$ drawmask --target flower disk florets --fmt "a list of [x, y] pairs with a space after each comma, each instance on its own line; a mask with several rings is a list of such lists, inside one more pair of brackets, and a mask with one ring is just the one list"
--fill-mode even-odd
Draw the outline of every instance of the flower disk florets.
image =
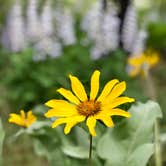
[[83, 115], [87, 117], [88, 116], [97, 114], [101, 109], [101, 102], [98, 102], [93, 100], [90, 100], [83, 102], [78, 105], [77, 108], [78, 111], [80, 115]]

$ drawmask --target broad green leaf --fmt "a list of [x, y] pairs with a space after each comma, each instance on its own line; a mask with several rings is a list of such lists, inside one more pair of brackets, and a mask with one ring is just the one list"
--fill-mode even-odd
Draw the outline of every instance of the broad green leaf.
[[141, 165], [142, 166], [146, 165], [146, 163], [152, 154], [153, 154], [154, 150], [154, 145], [151, 143], [148, 143], [141, 145], [133, 152], [129, 158], [128, 163], [128, 165], [139, 166]]
[[76, 126], [75, 129], [75, 135], [77, 142], [79, 146], [87, 147], [88, 149], [89, 145], [89, 135], [83, 128]]
[[[132, 115], [130, 119], [125, 119], [114, 127], [113, 129], [108, 129], [106, 133], [99, 141], [97, 147], [98, 156], [107, 161], [106, 166], [140, 166], [145, 166], [147, 163], [150, 157], [153, 153], [153, 146], [152, 142], [153, 138], [153, 128], [156, 118], [161, 118], [162, 114], [159, 106], [156, 102], [150, 101], [149, 100], [146, 104], [138, 103], [131, 107], [129, 111]], [[139, 163], [142, 162], [141, 164]]]
[[65, 154], [71, 157], [75, 158], [84, 159], [88, 158], [88, 155], [89, 149], [85, 147], [78, 146], [74, 146], [68, 145], [69, 146], [64, 146], [62, 149], [64, 153]]
[[[143, 144], [143, 145], [138, 147], [131, 155], [129, 158], [127, 165], [130, 166], [141, 166], [139, 165], [143, 166], [146, 165], [147, 162], [151, 155], [153, 154], [154, 150], [153, 144]], [[106, 166], [111, 166], [114, 164], [109, 160], [108, 159], [105, 165]], [[118, 165], [119, 166], [123, 166], [123, 163], [119, 162]], [[117, 162], [116, 163], [117, 165]]]

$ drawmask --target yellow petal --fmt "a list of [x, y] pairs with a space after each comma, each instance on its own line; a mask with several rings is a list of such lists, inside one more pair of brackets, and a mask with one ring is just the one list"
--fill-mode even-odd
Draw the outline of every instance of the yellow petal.
[[53, 108], [58, 109], [60, 108], [61, 110], [61, 107], [64, 107], [64, 109], [69, 109], [70, 110], [76, 107], [75, 106], [75, 105], [72, 104], [64, 100], [52, 99], [53, 100], [49, 100], [49, 101], [45, 103], [45, 105]]
[[126, 87], [126, 83], [124, 81], [122, 82], [118, 83], [120, 84], [115, 85], [111, 92], [110, 93], [107, 97], [105, 101], [102, 102], [105, 104], [106, 104], [110, 102], [112, 102], [112, 100], [119, 96], [125, 91]]
[[31, 110], [27, 112], [27, 117], [31, 117], [31, 115], [33, 115], [32, 111]]
[[20, 115], [15, 114], [11, 113], [13, 114], [10, 114], [10, 117], [8, 121], [10, 122], [8, 123], [12, 123], [22, 126], [24, 126], [24, 122], [21, 117]]
[[92, 74], [91, 81], [91, 88], [90, 95], [90, 99], [93, 100], [95, 99], [98, 93], [99, 87], [99, 82], [100, 72], [97, 70], [93, 72], [95, 73]]
[[98, 119], [102, 121], [107, 127], [113, 127], [114, 125], [114, 124], [111, 117], [110, 116], [106, 116], [106, 115], [99, 113], [101, 114], [96, 115], [96, 119]]
[[97, 101], [101, 101], [105, 100], [105, 99], [111, 91], [112, 89], [115, 85], [116, 84], [119, 82], [117, 79], [112, 79], [114, 80], [109, 81], [105, 86], [103, 90], [97, 100]]
[[37, 118], [36, 119], [35, 115], [33, 115], [32, 111], [28, 111], [27, 115], [26, 126], [28, 127], [33, 123], [35, 122]]
[[86, 101], [88, 99], [87, 96], [87, 95], [85, 91], [84, 87], [78, 78], [71, 75], [69, 75], [70, 81], [71, 79], [71, 84], [72, 90], [78, 98], [82, 101]]
[[67, 123], [64, 129], [64, 133], [66, 134], [70, 133], [72, 127], [76, 125], [76, 124], [81, 122], [85, 120], [85, 116], [76, 116], [71, 118], [70, 122]]
[[124, 97], [119, 97], [117, 98], [116, 98], [111, 102], [106, 105], [102, 106], [105, 107], [107, 109], [111, 109], [116, 107], [122, 104], [127, 103], [133, 102], [136, 100], [134, 98]]
[[148, 56], [146, 56], [146, 60], [147, 62], [151, 67], [155, 65], [159, 62], [159, 55], [156, 53], [152, 53], [151, 57], [150, 55]]
[[36, 119], [35, 115], [33, 114], [31, 110], [27, 112], [27, 119], [30, 120]]
[[128, 73], [130, 77], [134, 77], [141, 73], [141, 67], [140, 66], [138, 67], [132, 67], [128, 72]]
[[64, 118], [60, 118], [54, 121], [53, 125], [52, 123], [52, 128], [54, 128], [64, 123], [67, 123], [67, 126], [65, 128], [65, 132], [64, 130], [65, 134], [68, 134], [73, 126], [78, 123], [85, 120], [85, 117], [83, 116], [72, 116], [74, 117]]
[[144, 63], [145, 59], [145, 55], [143, 54], [142, 54], [135, 56], [131, 56], [128, 60], [128, 64], [135, 67], [139, 67], [140, 66]]
[[96, 118], [95, 120], [94, 116], [91, 116], [87, 118], [86, 125], [88, 126], [90, 134], [93, 136], [96, 136], [95, 128], [96, 124]]
[[22, 110], [20, 111], [21, 117], [21, 118], [25, 119], [25, 114], [24, 110]]
[[72, 116], [78, 114], [77, 110], [75, 105], [71, 104], [66, 101], [62, 100], [54, 100], [54, 99], [49, 101], [45, 104], [48, 106], [50, 106], [54, 108], [47, 111], [49, 112], [45, 113], [45, 116], [48, 118], [57, 116], [64, 117]]
[[110, 112], [109, 115], [111, 116], [116, 115], [126, 117], [128, 118], [132, 116], [131, 115], [130, 113], [118, 108], [114, 109], [110, 110], [112, 111], [108, 111]]
[[65, 108], [54, 109], [54, 108], [49, 110], [47, 111], [49, 112], [45, 113], [45, 117], [49, 118], [53, 117], [57, 117], [55, 116], [60, 117], [67, 117], [71, 116], [78, 115], [78, 113], [75, 107], [73, 110], [65, 110]]
[[56, 119], [53, 123], [52, 126], [52, 128], [58, 127], [56, 126], [60, 125], [64, 123], [67, 123], [68, 122], [68, 118], [60, 118]]
[[73, 95], [73, 93], [69, 90], [63, 89], [65, 88], [61, 88], [57, 90], [59, 93], [72, 103], [76, 104], [77, 106], [80, 102], [77, 97]]

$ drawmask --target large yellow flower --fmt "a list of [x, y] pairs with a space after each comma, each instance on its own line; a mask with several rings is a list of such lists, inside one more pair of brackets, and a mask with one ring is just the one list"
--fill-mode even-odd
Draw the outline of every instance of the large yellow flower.
[[150, 50], [148, 50], [143, 53], [137, 56], [133, 56], [128, 59], [128, 62], [129, 68], [128, 72], [131, 77], [133, 77], [139, 74], [143, 74], [141, 75], [146, 76], [147, 72], [151, 68], [156, 65], [159, 61], [159, 57], [158, 53], [155, 53], [157, 52]]
[[66, 123], [66, 125], [64, 129], [64, 133], [67, 134], [70, 132], [71, 128], [77, 124], [86, 120], [86, 125], [88, 126], [90, 134], [93, 136], [96, 136], [95, 128], [97, 119], [98, 120], [102, 121], [106, 126], [110, 127], [114, 126], [111, 116], [116, 115], [127, 117], [130, 117], [130, 113], [116, 107], [122, 104], [129, 102], [133, 102], [134, 100], [133, 98], [125, 97], [119, 97], [125, 91], [126, 87], [126, 82], [120, 82], [116, 79], [109, 81], [105, 86], [98, 98], [97, 96], [99, 89], [99, 81], [100, 73], [97, 69], [92, 75], [91, 80], [91, 84], [90, 97], [88, 97], [85, 91], [84, 87], [77, 77], [70, 75], [69, 76], [71, 83], [72, 92], [69, 90], [62, 88], [56, 90], [69, 101], [53, 99], [47, 102], [46, 105], [52, 108], [44, 115], [48, 118], [57, 117], [57, 119], [52, 123], [52, 128], [54, 128], [61, 124]]
[[26, 114], [25, 114], [24, 110], [21, 110], [20, 113], [20, 115], [18, 114], [11, 113], [9, 119], [9, 123], [13, 123], [18, 125], [21, 126], [28, 128], [30, 125], [36, 121], [36, 119], [35, 115], [33, 115], [32, 111], [28, 111], [26, 116]]

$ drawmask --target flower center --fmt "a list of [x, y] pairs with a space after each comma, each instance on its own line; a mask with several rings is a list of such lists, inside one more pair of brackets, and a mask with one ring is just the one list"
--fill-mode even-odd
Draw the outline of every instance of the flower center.
[[80, 115], [88, 116], [97, 114], [101, 109], [101, 102], [97, 102], [93, 100], [88, 100], [90, 101], [86, 101], [81, 103], [77, 106], [77, 109]]

